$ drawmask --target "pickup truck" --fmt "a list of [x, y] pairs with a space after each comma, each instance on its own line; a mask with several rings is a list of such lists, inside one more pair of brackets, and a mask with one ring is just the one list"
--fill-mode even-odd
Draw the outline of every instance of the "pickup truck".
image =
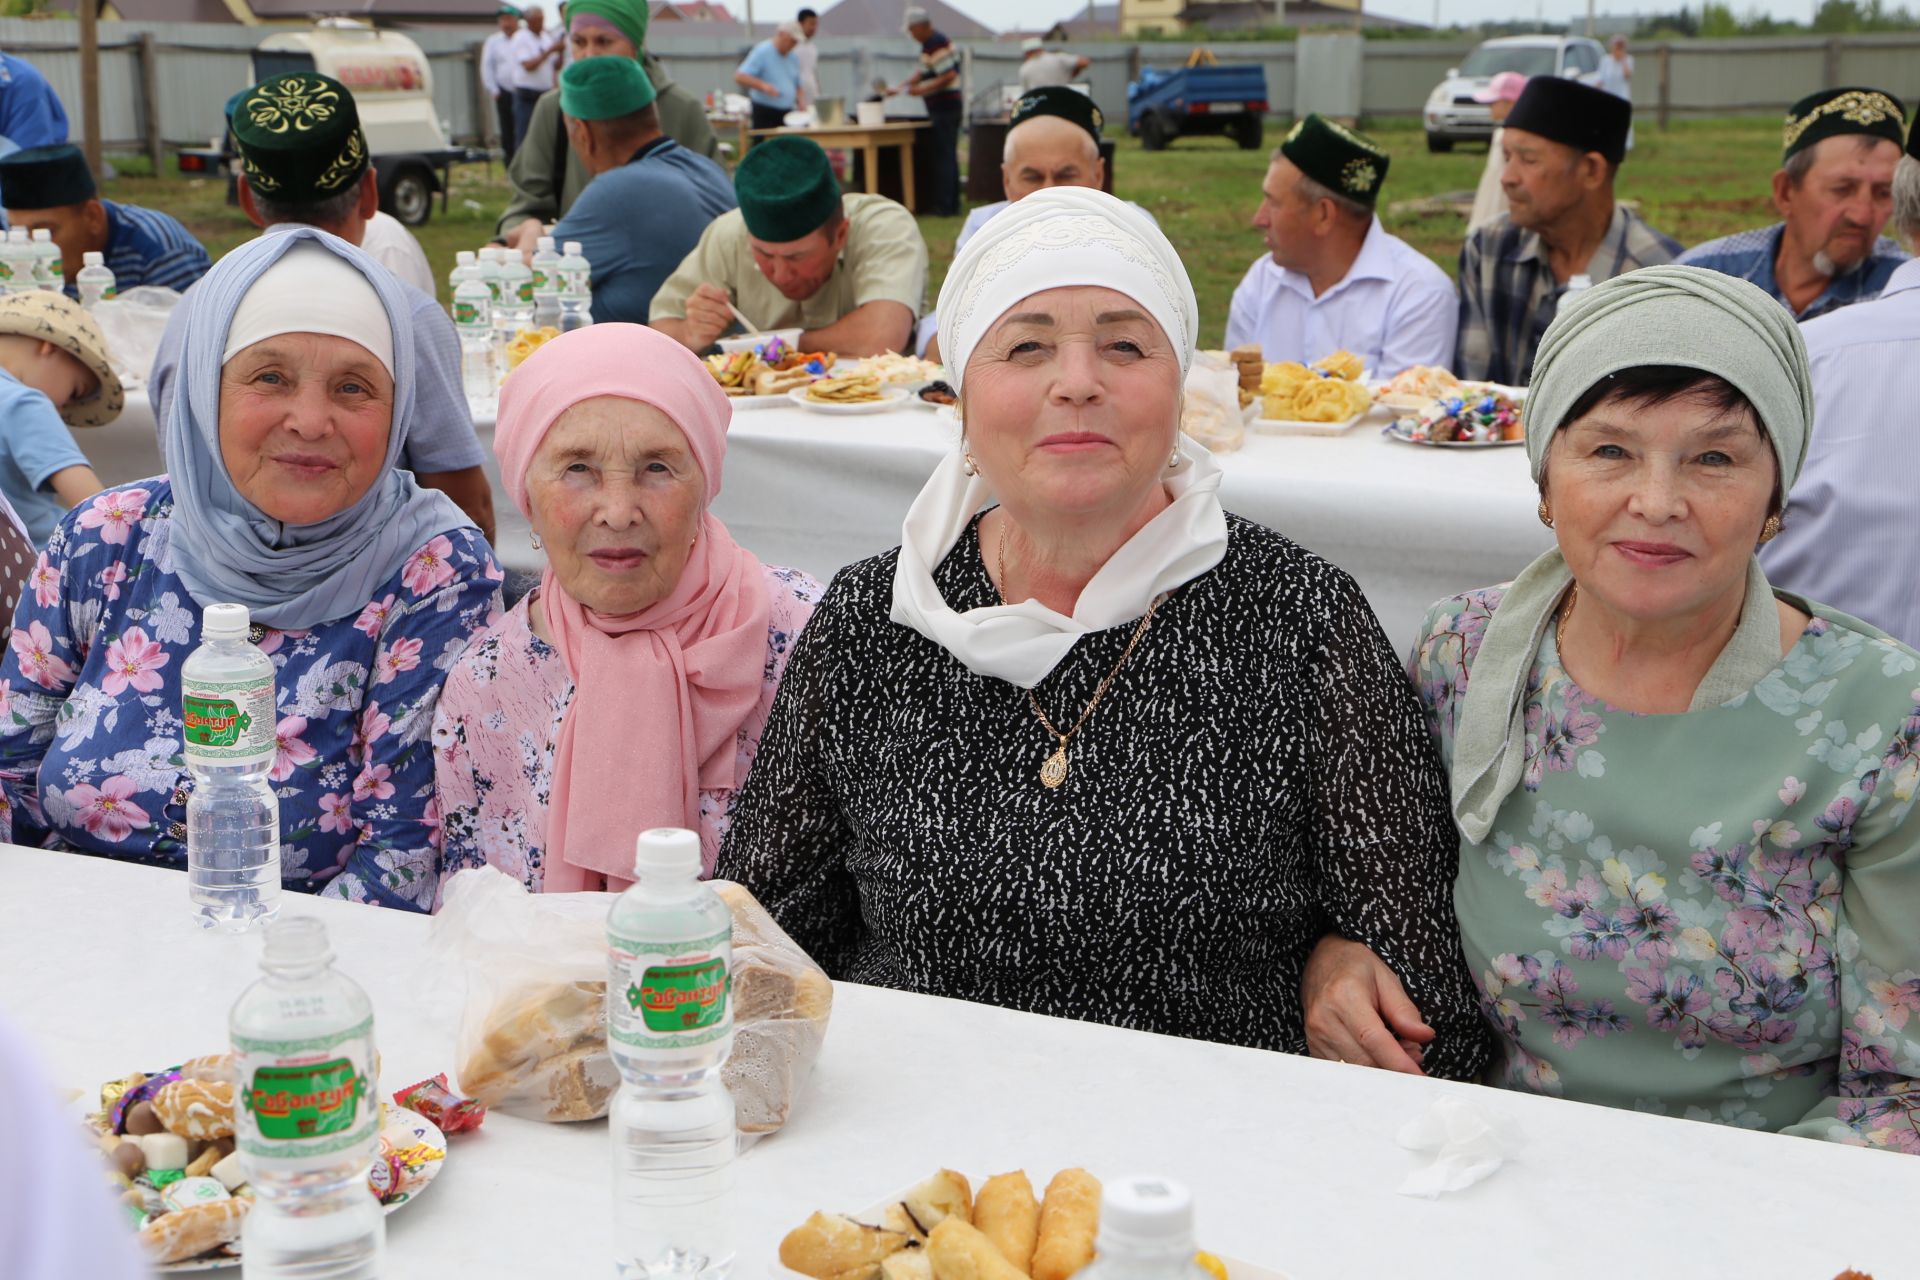
[[1268, 107], [1265, 71], [1260, 64], [1212, 65], [1203, 63], [1170, 70], [1147, 68], [1128, 86], [1128, 129], [1149, 152], [1163, 149], [1181, 135], [1224, 134], [1234, 139], [1242, 150], [1257, 150], [1263, 143], [1263, 119]]

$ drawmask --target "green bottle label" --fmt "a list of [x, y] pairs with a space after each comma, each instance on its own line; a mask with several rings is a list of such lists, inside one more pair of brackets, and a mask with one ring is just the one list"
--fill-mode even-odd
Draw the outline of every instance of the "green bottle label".
[[0, 259], [0, 282], [10, 282], [13, 277], [12, 265], [3, 259]]
[[190, 762], [229, 764], [271, 758], [277, 750], [273, 679], [271, 675], [237, 682], [182, 679], [182, 730], [184, 751]]
[[455, 302], [453, 315], [457, 326], [478, 326], [481, 322], [479, 310], [471, 300]]
[[339, 1058], [306, 1065], [259, 1066], [254, 1072], [244, 1096], [244, 1105], [253, 1117], [260, 1138], [267, 1141], [288, 1141], [327, 1137], [354, 1131], [367, 1083], [348, 1058]]
[[64, 264], [63, 257], [56, 255], [47, 259], [49, 280], [60, 281], [64, 275]]
[[725, 1016], [729, 982], [725, 961], [717, 958], [700, 963], [653, 966], [645, 969], [639, 980], [629, 983], [625, 995], [630, 1007], [640, 1013], [647, 1030], [658, 1033], [696, 1031], [719, 1024]]
[[720, 1040], [731, 1034], [731, 929], [711, 937], [668, 944], [651, 943], [610, 934], [609, 1034], [620, 1043], [658, 1050], [686, 1049]]
[[532, 287], [536, 293], [544, 290], [548, 282], [547, 273], [539, 267], [533, 268]]
[[234, 1033], [231, 1046], [240, 1057], [239, 1074], [242, 1084], [236, 1121], [236, 1141], [241, 1150], [257, 1158], [296, 1161], [328, 1155], [374, 1141], [379, 1115], [373, 1076], [372, 1019], [368, 1018], [351, 1028], [301, 1039], [259, 1039]]
[[103, 292], [101, 296], [103, 300], [111, 300], [117, 298], [118, 294], [117, 285], [107, 287]]
[[532, 303], [534, 299], [535, 286], [532, 277], [520, 282], [517, 292], [518, 300], [524, 303]]

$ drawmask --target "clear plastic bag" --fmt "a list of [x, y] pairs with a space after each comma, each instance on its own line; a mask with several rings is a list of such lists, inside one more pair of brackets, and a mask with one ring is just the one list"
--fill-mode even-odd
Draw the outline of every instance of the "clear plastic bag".
[[1239, 450], [1244, 442], [1246, 428], [1238, 397], [1238, 375], [1233, 364], [1219, 353], [1203, 351], [1197, 354], [1186, 379], [1181, 428], [1189, 436], [1215, 453]]
[[92, 314], [106, 342], [110, 362], [123, 383], [143, 385], [151, 369], [168, 322], [182, 295], [171, 289], [154, 286], [139, 286], [120, 293], [115, 299], [101, 301], [92, 308]]
[[[531, 894], [516, 880], [490, 867], [460, 872], [448, 880], [428, 944], [436, 982], [464, 992], [456, 1045], [456, 1080], [461, 1092], [508, 1114], [553, 1121], [589, 1120], [604, 1115], [620, 1080], [606, 1048], [606, 919], [615, 894]], [[830, 1015], [832, 992], [830, 981], [744, 888], [729, 882], [713, 881], [733, 915], [734, 1044], [723, 1076], [735, 1101], [739, 1131], [750, 1140], [782, 1128], [816, 1061]]]

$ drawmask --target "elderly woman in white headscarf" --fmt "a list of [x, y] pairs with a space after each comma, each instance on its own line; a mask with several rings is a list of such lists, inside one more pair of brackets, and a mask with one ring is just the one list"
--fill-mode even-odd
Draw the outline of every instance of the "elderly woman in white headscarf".
[[1539, 348], [1527, 410], [1527, 444], [1546, 522], [1559, 543], [1511, 584], [1444, 600], [1429, 615], [1414, 656], [1415, 674], [1451, 775], [1460, 833], [1456, 904], [1465, 947], [1498, 1048], [1496, 1079], [1512, 1088], [1920, 1153], [1920, 742], [1920, 655], [1869, 625], [1770, 586], [1753, 553], [1779, 529], [1783, 499], [1804, 460], [1813, 404], [1807, 357], [1797, 326], [1775, 300], [1749, 283], [1697, 268], [1653, 267], [1605, 282], [1562, 308]]
[[104, 491], [64, 517], [34, 567], [1, 668], [0, 839], [183, 868], [190, 777], [183, 765], [182, 665], [201, 639], [201, 610], [218, 602], [249, 608], [253, 642], [276, 666], [273, 702], [249, 707], [237, 730], [184, 727], [231, 760], [266, 760], [279, 803], [281, 876], [285, 887], [424, 911], [437, 887], [439, 837], [429, 730], [444, 674], [470, 635], [497, 610], [499, 574], [486, 542], [459, 508], [395, 468], [414, 405], [413, 344], [395, 340], [411, 310], [398, 283], [352, 245], [308, 227], [243, 244], [222, 259], [187, 298], [181, 381], [163, 427], [171, 473]]
[[939, 299], [965, 432], [911, 508], [900, 547], [836, 576], [795, 649], [719, 860], [718, 874], [744, 882], [832, 976], [1168, 1033], [1297, 1052], [1308, 1048], [1306, 1002], [1352, 1000], [1343, 971], [1308, 973], [1316, 944], [1333, 937], [1386, 964], [1364, 1001], [1385, 1011], [1401, 1069], [1469, 1076], [1485, 1056], [1447, 899], [1452, 840], [1442, 775], [1421, 730], [1418, 705], [1353, 580], [1275, 533], [1222, 511], [1215, 462], [1178, 431], [1184, 377], [1195, 346], [1195, 298], [1175, 250], [1145, 215], [1098, 191], [1066, 188], [1032, 194], [994, 219], [958, 256]]

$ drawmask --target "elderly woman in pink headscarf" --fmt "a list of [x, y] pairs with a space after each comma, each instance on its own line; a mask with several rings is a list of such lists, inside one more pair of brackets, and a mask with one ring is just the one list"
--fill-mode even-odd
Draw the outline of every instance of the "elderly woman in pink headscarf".
[[701, 832], [704, 868], [712, 870], [734, 796], [752, 762], [788, 654], [822, 590], [799, 571], [762, 565], [707, 509], [720, 490], [731, 407], [697, 358], [671, 339], [640, 324], [606, 324], [575, 331], [545, 345], [515, 371], [503, 388], [495, 443], [506, 493], [525, 515], [549, 562], [538, 589], [476, 636], [447, 678], [433, 726], [444, 873], [491, 864], [536, 891], [619, 889], [629, 884], [636, 835], [647, 827], [676, 826]]

